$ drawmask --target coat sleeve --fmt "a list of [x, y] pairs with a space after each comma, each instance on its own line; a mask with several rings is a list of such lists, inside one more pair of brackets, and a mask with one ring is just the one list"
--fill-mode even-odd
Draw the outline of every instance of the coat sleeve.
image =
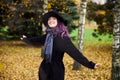
[[39, 47], [43, 45], [44, 45], [45, 40], [46, 36], [47, 35], [41, 35], [43, 36], [39, 36], [30, 38], [23, 38], [23, 40], [24, 42], [33, 46]]
[[78, 62], [83, 65], [89, 68], [94, 69], [95, 63], [94, 63], [91, 61], [90, 61], [78, 50], [71, 41], [70, 38], [66, 37], [64, 39], [64, 43], [63, 47], [65, 52]]

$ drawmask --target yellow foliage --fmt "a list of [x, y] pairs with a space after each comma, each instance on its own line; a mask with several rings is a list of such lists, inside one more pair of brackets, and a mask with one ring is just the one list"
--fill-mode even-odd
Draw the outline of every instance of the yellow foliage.
[[96, 14], [101, 15], [105, 15], [106, 13], [106, 11], [104, 10], [98, 10], [96, 13]]
[[40, 22], [39, 21], [38, 26], [40, 26]]
[[52, 0], [52, 2], [56, 2], [56, 0]]
[[23, 11], [21, 15], [24, 15]]
[[5, 22], [5, 19], [2, 19], [2, 22]]
[[28, 4], [25, 4], [25, 7], [28, 7]]
[[106, 22], [101, 23], [104, 25], [106, 25]]
[[63, 5], [67, 4], [65, 3], [67, 2], [62, 2]]
[[30, 0], [22, 0], [22, 3], [26, 4], [32, 1]]
[[80, 4], [81, 0], [73, 0], [73, 1], [76, 5], [79, 4]]
[[17, 3], [14, 3], [14, 5], [17, 5]]
[[0, 70], [3, 70], [4, 68], [4, 66], [1, 62], [0, 64]]
[[34, 21], [34, 19], [35, 18], [31, 17], [31, 20]]
[[51, 8], [51, 4], [49, 2], [47, 6], [49, 8]]
[[38, 18], [41, 18], [41, 16], [38, 16]]
[[7, 15], [8, 18], [10, 18], [10, 15]]
[[[20, 41], [3, 41], [1, 46], [0, 49], [1, 54], [0, 57], [1, 63], [2, 61], [5, 65], [4, 66], [4, 71], [3, 69], [0, 73], [0, 80], [38, 80], [38, 72], [40, 64], [43, 59], [39, 56], [41, 56], [40, 53], [41, 50], [42, 49], [29, 46], [24, 43]], [[110, 80], [111, 74], [111, 66], [112, 66], [111, 62], [112, 58], [111, 56], [112, 46], [111, 48], [112, 43], [109, 44], [105, 42], [101, 43], [100, 41], [99, 43], [93, 42], [92, 46], [91, 43], [85, 43], [83, 50], [83, 53], [86, 57], [95, 62], [99, 62], [104, 65], [100, 68], [93, 70], [89, 69], [85, 67], [81, 66], [81, 70], [77, 71], [76, 70], [72, 70], [73, 60], [69, 55], [65, 54], [64, 57], [63, 61], [65, 66], [65, 80]], [[22, 45], [24, 46], [17, 46], [19, 45], [23, 44]]]

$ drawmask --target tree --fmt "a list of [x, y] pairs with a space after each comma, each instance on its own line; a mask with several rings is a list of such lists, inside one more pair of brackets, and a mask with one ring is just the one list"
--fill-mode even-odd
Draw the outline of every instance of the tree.
[[[1, 8], [3, 12], [1, 13], [5, 13], [2, 16], [2, 21], [5, 21], [0, 24], [1, 25], [3, 25], [3, 29], [6, 24], [9, 28], [8, 33], [8, 35], [11, 35], [15, 37], [17, 36], [18, 38], [22, 35], [24, 34], [28, 36], [34, 36], [41, 35], [42, 32], [41, 29], [42, 31], [41, 26], [41, 21], [42, 9], [42, 5], [39, 5], [43, 3], [43, 1], [39, 0], [23, 0], [25, 1], [21, 0], [5, 0], [5, 3], [4, 0], [2, 5], [1, 3], [2, 8]], [[4, 5], [5, 4], [7, 5]], [[3, 24], [4, 23], [4, 26]]]
[[[0, 15], [0, 25], [4, 26], [3, 27], [7, 25], [9, 29], [8, 31], [8, 35], [16, 36], [18, 37], [23, 34], [24, 34], [28, 36], [34, 36], [41, 35], [42, 31], [41, 16], [42, 16], [44, 12], [43, 5], [45, 1], [46, 3], [46, 0], [4, 0], [4, 1], [2, 0], [0, 3], [0, 13], [3, 13], [1, 14]], [[76, 28], [77, 25], [75, 25], [73, 20], [79, 19], [78, 18], [77, 11], [75, 3], [74, 4], [73, 0], [64, 0], [66, 1], [60, 0], [48, 0], [48, 5], [47, 3], [45, 4], [48, 9], [49, 10], [53, 9], [57, 9], [63, 16], [64, 17], [68, 20], [68, 24], [69, 28], [68, 28], [70, 32], [75, 28]]]
[[[83, 45], [84, 40], [83, 42], [84, 38], [84, 27], [85, 23], [86, 13], [87, 1], [86, 0], [82, 0], [81, 5], [80, 3], [81, 7], [81, 8], [79, 16], [78, 30], [78, 47], [79, 51], [83, 52], [82, 51]], [[80, 68], [80, 66], [78, 62], [74, 61], [73, 68], [75, 70], [79, 70]]]
[[113, 16], [114, 15], [113, 21], [114, 19], [113, 32], [113, 40], [114, 38], [113, 45], [112, 60], [112, 80], [120, 80], [120, 0], [108, 0], [108, 2], [106, 2], [112, 6], [113, 14], [114, 12]]
[[[48, 0], [42, 0], [44, 1], [43, 8], [43, 15], [48, 12]], [[45, 27], [42, 23], [42, 32], [44, 35], [45, 31]]]
[[[113, 31], [113, 23], [114, 25], [113, 20], [113, 7], [114, 5], [110, 3], [112, 2], [106, 2], [108, 3], [101, 4], [100, 1], [104, 1], [102, 0], [93, 0], [95, 1], [99, 1], [99, 3], [98, 2], [96, 3], [90, 2], [92, 1], [88, 2], [87, 12], [87, 16], [86, 16], [88, 20], [93, 21], [95, 21], [96, 22], [98, 26], [97, 29], [94, 29], [94, 33], [92, 35], [97, 38], [99, 38], [100, 35], [103, 35], [110, 34], [109, 37], [112, 37]], [[100, 38], [99, 40], [101, 40]]]
[[112, 80], [120, 80], [120, 0], [114, 0], [115, 5], [114, 10], [114, 24], [113, 33], [114, 39], [113, 44], [113, 48], [112, 61]]
[[[43, 15], [48, 12], [48, 0], [44, 0], [43, 9]], [[46, 29], [44, 24], [42, 24], [42, 34], [45, 34], [45, 29]], [[44, 47], [42, 45], [41, 50], [41, 57], [43, 57], [43, 53]]]

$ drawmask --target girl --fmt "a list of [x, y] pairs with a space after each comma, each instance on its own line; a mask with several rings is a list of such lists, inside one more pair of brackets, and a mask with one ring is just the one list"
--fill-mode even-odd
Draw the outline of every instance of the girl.
[[64, 17], [61, 17], [59, 13], [55, 11], [51, 11], [47, 13], [43, 16], [42, 21], [43, 23], [46, 27], [46, 34], [42, 36], [30, 38], [28, 38], [25, 36], [24, 35], [21, 39], [26, 42], [34, 45], [44, 45], [44, 51], [43, 49], [44, 58], [39, 69], [39, 80], [64, 80], [65, 69], [64, 66], [62, 59], [63, 61], [63, 57], [65, 52], [81, 64], [89, 68], [93, 69], [97, 67], [102, 66], [98, 63], [95, 63], [91, 61], [90, 61], [84, 56], [82, 54], [73, 44], [69, 36], [68, 31], [66, 27], [67, 23], [66, 22], [63, 18]]

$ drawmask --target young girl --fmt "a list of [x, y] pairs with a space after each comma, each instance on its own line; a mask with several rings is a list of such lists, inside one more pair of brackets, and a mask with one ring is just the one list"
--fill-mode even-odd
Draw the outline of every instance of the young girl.
[[84, 56], [82, 54], [73, 44], [69, 36], [68, 31], [66, 26], [67, 24], [65, 20], [61, 17], [59, 13], [55, 11], [51, 11], [47, 13], [43, 16], [42, 21], [46, 27], [46, 34], [38, 37], [28, 38], [25, 36], [24, 35], [21, 39], [26, 42], [34, 45], [44, 45], [44, 51], [43, 49], [44, 58], [39, 69], [39, 80], [64, 80], [65, 69], [64, 66], [63, 61], [63, 57], [65, 52], [78, 62], [83, 65], [89, 68], [93, 69], [100, 66], [99, 62], [98, 64], [97, 64], [91, 61], [90, 61]]

